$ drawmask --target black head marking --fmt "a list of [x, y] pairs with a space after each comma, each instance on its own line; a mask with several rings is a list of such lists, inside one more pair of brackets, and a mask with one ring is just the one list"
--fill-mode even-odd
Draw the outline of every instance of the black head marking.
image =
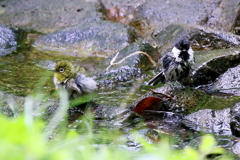
[[190, 43], [189, 43], [188, 39], [184, 38], [185, 39], [182, 39], [178, 42], [175, 44], [175, 47], [179, 49], [180, 51], [187, 52], [188, 51], [190, 47]]

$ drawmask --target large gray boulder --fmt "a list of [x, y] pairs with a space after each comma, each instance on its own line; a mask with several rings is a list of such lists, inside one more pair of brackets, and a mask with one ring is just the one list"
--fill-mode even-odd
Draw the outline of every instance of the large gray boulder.
[[133, 27], [127, 26], [123, 24], [109, 21], [97, 21], [93, 22], [79, 25], [73, 27], [69, 27], [65, 29], [48, 34], [37, 39], [33, 45], [36, 49], [47, 52], [55, 52], [63, 54], [66, 54], [79, 57], [80, 56], [93, 56], [106, 57], [124, 48], [136, 39], [137, 36]]
[[13, 25], [31, 31], [35, 31], [45, 33], [50, 33], [63, 28], [80, 24], [88, 23], [94, 21], [100, 20], [102, 18], [102, 14], [98, 10], [98, 3], [90, 1], [80, 0], [73, 0], [69, 1], [61, 0], [49, 0], [51, 1], [41, 0], [20, 1], [18, 0], [2, 0], [0, 7], [0, 22]]
[[140, 5], [139, 5], [134, 13], [134, 17], [131, 24], [139, 29], [142, 33], [144, 35], [148, 36], [152, 34], [153, 36], [160, 31], [161, 31], [167, 26], [173, 23], [178, 24], [189, 24], [193, 25], [195, 24], [216, 29], [226, 31], [232, 31], [233, 27], [237, 25], [236, 23], [240, 8], [238, 0], [212, 0], [204, 1], [194, 0], [190, 1], [168, 0], [149, 0]]

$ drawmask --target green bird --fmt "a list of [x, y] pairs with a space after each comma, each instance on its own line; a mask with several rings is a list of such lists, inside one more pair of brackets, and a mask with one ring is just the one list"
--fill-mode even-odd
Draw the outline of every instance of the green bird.
[[71, 63], [66, 61], [60, 61], [62, 62], [58, 62], [54, 68], [54, 76], [53, 81], [57, 89], [61, 88], [67, 90], [69, 97], [70, 100], [80, 97], [80, 96], [94, 92], [97, 88], [97, 84], [96, 81], [89, 77], [88, 78], [85, 74], [84, 75], [85, 71], [84, 69], [77, 66], [75, 66]]

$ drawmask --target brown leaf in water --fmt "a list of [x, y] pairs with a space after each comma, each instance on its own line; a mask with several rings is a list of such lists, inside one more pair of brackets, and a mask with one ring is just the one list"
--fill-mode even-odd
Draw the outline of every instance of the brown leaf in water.
[[162, 101], [162, 100], [161, 98], [153, 97], [149, 97], [142, 99], [136, 106], [134, 110], [137, 114], [138, 113], [141, 112], [141, 111], [146, 109], [157, 103]]

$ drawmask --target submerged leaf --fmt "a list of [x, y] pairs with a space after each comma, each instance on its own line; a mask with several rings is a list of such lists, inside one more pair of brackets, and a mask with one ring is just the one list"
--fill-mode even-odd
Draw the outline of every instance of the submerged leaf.
[[157, 103], [162, 101], [162, 100], [161, 98], [153, 97], [149, 97], [142, 99], [136, 106], [134, 110], [136, 113], [142, 112], [141, 111], [146, 109], [152, 106]]

